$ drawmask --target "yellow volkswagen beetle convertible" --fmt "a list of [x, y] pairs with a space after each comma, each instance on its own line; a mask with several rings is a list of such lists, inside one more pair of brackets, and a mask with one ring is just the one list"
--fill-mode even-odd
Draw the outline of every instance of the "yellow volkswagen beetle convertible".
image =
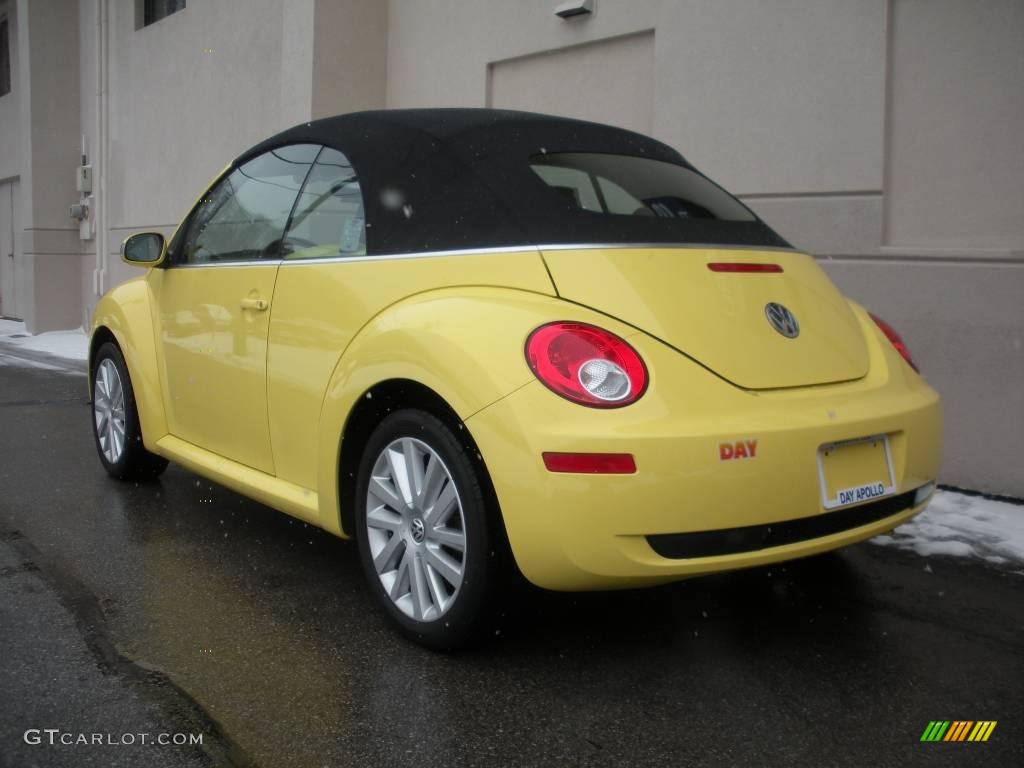
[[356, 113], [287, 129], [237, 158], [204, 193], [168, 242], [156, 232], [133, 235], [123, 245], [123, 258], [149, 271], [109, 292], [96, 307], [90, 352], [93, 424], [100, 461], [120, 480], [155, 476], [171, 461], [341, 537], [354, 537], [374, 597], [403, 632], [432, 647], [454, 647], [474, 633], [489, 613], [504, 560], [544, 589], [585, 590], [640, 586], [809, 555], [873, 537], [920, 513], [932, 494], [941, 454], [941, 406], [894, 329], [841, 295], [811, 257], [792, 248], [752, 212], [663, 143], [613, 127], [535, 114], [485, 110], [416, 110]]

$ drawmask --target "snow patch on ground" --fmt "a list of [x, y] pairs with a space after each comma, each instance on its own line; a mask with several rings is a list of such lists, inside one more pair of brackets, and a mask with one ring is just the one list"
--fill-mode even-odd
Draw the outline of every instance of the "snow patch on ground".
[[49, 332], [36, 335], [28, 335], [24, 322], [0, 319], [0, 342], [13, 345], [20, 349], [48, 354], [60, 358], [77, 361], [86, 361], [88, 352], [88, 339], [83, 329]]
[[28, 368], [44, 370], [67, 372], [66, 368], [60, 365], [55, 365], [47, 363], [28, 357], [17, 357], [5, 352], [0, 347], [0, 367]]
[[899, 527], [891, 534], [877, 537], [871, 540], [876, 544], [912, 551], [923, 556], [938, 555], [979, 558], [995, 564], [1024, 563], [1024, 506], [948, 491], [939, 490], [924, 512], [906, 524]]

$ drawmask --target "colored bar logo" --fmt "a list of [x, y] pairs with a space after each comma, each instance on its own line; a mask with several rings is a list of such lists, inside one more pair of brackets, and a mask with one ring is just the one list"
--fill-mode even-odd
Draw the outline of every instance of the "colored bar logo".
[[930, 721], [919, 741], [926, 742], [934, 742], [943, 741], [952, 742], [975, 741], [979, 742], [988, 740], [998, 721]]

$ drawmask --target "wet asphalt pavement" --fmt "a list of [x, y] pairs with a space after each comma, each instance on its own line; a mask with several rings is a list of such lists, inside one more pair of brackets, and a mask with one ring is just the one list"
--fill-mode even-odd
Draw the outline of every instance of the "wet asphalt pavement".
[[[415, 647], [392, 633], [371, 607], [352, 546], [172, 466], [155, 485], [124, 485], [107, 478], [94, 454], [83, 376], [16, 366], [0, 350], [0, 766], [378, 766], [788, 766], [1024, 765], [1024, 574], [967, 561], [917, 556], [867, 544], [823, 557], [636, 592], [564, 595], [528, 591], [510, 603], [503, 629], [485, 645], [460, 655], [440, 655]], [[25, 730], [48, 728], [120, 739], [126, 734], [203, 734], [203, 746], [81, 746], [24, 743]], [[920, 735], [931, 719], [998, 720], [988, 743], [920, 743]]]

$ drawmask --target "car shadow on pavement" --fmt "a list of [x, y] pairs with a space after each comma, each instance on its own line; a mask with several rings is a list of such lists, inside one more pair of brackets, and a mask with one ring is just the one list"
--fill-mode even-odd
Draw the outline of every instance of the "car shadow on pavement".
[[588, 593], [555, 593], [527, 587], [510, 599], [500, 631], [504, 653], [517, 646], [524, 650], [553, 643], [576, 649], [603, 647], [640, 652], [646, 648], [684, 645], [713, 638], [716, 644], [726, 644], [736, 648], [753, 643], [759, 646], [793, 640], [795, 635], [827, 637], [831, 646], [857, 642], [857, 634], [871, 625], [865, 610], [865, 581], [842, 553], [828, 553], [804, 559], [729, 573], [698, 577], [656, 588]]
[[[527, 654], [558, 647], [566, 650], [605, 649], [636, 653], [653, 648], [694, 644], [713, 638], [716, 644], [735, 648], [819, 637], [836, 647], [856, 645], [859, 633], [870, 631], [866, 580], [841, 551], [776, 565], [695, 578], [655, 588], [583, 593], [556, 593], [535, 588], [522, 580], [496, 597], [493, 633], [462, 653], [483, 658], [495, 652]], [[392, 632], [370, 602], [354, 541], [342, 541], [320, 530], [174, 468], [162, 483], [129, 487], [111, 485], [101, 504], [119, 509], [135, 539], [146, 541], [159, 559], [166, 551], [171, 562], [150, 566], [173, 571], [186, 559], [195, 578], [196, 598], [208, 597], [215, 584], [224, 589], [215, 602], [221, 606], [240, 599], [256, 610], [282, 613], [274, 621], [284, 627], [295, 621], [294, 606], [298, 603], [316, 607], [302, 618], [311, 634], [337, 637], [342, 647], [353, 638], [353, 625], [378, 638], [391, 635], [399, 646], [409, 645]], [[177, 579], [172, 604], [188, 593], [188, 580]]]

